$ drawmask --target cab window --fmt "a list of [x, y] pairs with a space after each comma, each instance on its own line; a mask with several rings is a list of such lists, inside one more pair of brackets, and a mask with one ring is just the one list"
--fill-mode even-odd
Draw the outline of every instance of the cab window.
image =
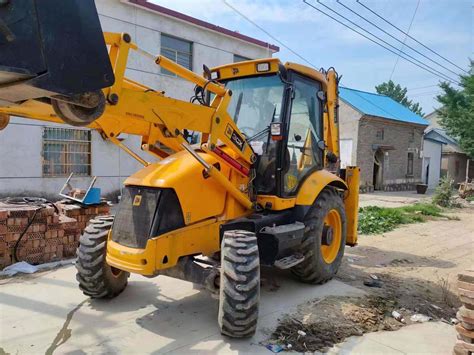
[[291, 104], [291, 110], [287, 146], [287, 156], [289, 160], [283, 181], [285, 194], [290, 195], [294, 194], [302, 181], [309, 172], [315, 169], [322, 168], [323, 151], [318, 147], [318, 142], [322, 140], [322, 117], [321, 104], [317, 96], [320, 86], [318, 82], [297, 76], [295, 76], [294, 85], [294, 92]]

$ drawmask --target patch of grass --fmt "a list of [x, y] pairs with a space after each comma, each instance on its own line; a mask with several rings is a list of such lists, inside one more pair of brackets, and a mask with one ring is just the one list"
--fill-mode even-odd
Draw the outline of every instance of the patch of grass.
[[474, 201], [474, 195], [471, 195], [466, 197], [466, 201], [470, 202], [473, 201]]
[[398, 208], [404, 212], [409, 213], [421, 214], [425, 216], [433, 216], [438, 217], [442, 216], [442, 210], [440, 207], [433, 204], [427, 203], [417, 203], [415, 204], [402, 207]]
[[394, 208], [370, 206], [359, 209], [359, 232], [363, 234], [374, 234], [387, 232], [395, 229], [398, 225], [422, 222], [426, 220], [425, 216], [444, 217], [441, 208], [435, 205], [426, 203], [416, 203], [418, 204]]

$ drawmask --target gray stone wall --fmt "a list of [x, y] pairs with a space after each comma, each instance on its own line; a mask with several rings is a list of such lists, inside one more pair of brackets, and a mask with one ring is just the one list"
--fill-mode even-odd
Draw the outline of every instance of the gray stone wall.
[[[422, 160], [420, 157], [420, 151], [422, 147], [423, 126], [399, 122], [368, 116], [363, 116], [360, 121], [358, 135], [357, 163], [361, 169], [361, 191], [373, 191], [374, 154], [375, 152], [373, 146], [378, 145], [382, 146], [383, 155], [382, 184], [381, 189], [388, 191], [405, 190], [411, 190], [415, 189], [415, 184], [421, 182]], [[409, 151], [413, 153], [413, 175], [407, 175], [408, 155]], [[383, 138], [377, 136], [377, 132], [383, 129]]]

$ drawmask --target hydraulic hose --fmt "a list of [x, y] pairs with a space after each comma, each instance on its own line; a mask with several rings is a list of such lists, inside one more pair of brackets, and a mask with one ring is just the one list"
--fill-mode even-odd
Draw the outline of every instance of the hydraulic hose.
[[59, 210], [55, 204], [48, 200], [43, 198], [31, 197], [24, 197], [10, 198], [11, 197], [1, 200], [6, 204], [15, 205], [19, 205], [38, 206], [34, 211], [32, 218], [28, 222], [26, 226], [20, 235], [14, 246], [13, 251], [14, 262], [19, 262], [18, 253], [18, 248], [21, 241], [31, 225], [32, 225], [35, 219], [38, 212], [49, 205], [53, 206], [57, 214], [59, 214]]

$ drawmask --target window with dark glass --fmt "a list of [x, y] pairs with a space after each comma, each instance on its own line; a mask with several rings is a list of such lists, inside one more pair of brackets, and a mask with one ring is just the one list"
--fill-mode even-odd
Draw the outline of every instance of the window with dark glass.
[[412, 176], [413, 174], [413, 167], [414, 153], [410, 152], [408, 153], [407, 168], [407, 175]]
[[322, 151], [318, 146], [318, 142], [322, 140], [321, 117], [320, 102], [317, 97], [317, 93], [320, 88], [320, 84], [309, 80], [296, 78], [294, 84], [294, 93], [292, 101], [287, 147], [289, 158], [289, 163], [288, 170], [284, 176], [284, 189], [285, 193], [290, 194], [294, 193], [297, 189], [301, 180], [306, 176], [309, 171], [322, 166]]
[[[161, 55], [173, 61], [190, 70], [192, 70], [192, 42], [181, 39], [167, 35], [161, 33]], [[176, 75], [161, 67], [161, 72], [168, 75]]]
[[257, 165], [257, 175], [254, 181], [254, 185], [259, 193], [271, 193], [275, 188], [276, 184], [277, 142], [270, 140], [269, 127], [272, 122], [280, 122], [280, 116], [282, 105], [284, 89], [284, 85], [278, 75], [270, 76], [250, 77], [231, 80], [226, 83], [226, 88], [232, 90], [231, 100], [227, 109], [228, 113], [233, 119], [241, 132], [245, 135], [258, 160]]
[[376, 133], [376, 138], [380, 141], [384, 139], [384, 129], [382, 128], [383, 129], [378, 129]]

